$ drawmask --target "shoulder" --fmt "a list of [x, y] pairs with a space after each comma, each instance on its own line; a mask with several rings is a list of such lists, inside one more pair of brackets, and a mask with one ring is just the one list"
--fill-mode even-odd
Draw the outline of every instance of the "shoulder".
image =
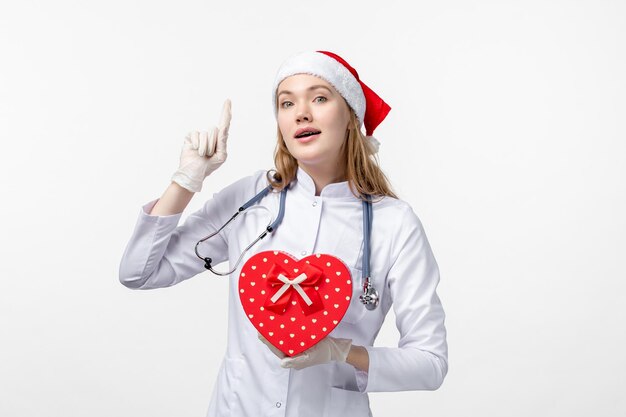
[[219, 191], [213, 194], [213, 199], [217, 201], [222, 207], [235, 210], [244, 203], [263, 189], [269, 184], [266, 178], [267, 170], [260, 169], [231, 183]]
[[244, 193], [249, 192], [259, 191], [267, 186], [268, 182], [266, 178], [266, 170], [259, 169], [250, 174], [239, 179], [224, 188], [219, 192], [227, 191], [235, 193], [240, 192]]
[[373, 205], [375, 213], [386, 218], [394, 219], [398, 227], [402, 226], [406, 221], [410, 221], [412, 223], [421, 223], [417, 215], [410, 204], [403, 200], [393, 197], [383, 196], [380, 200], [376, 199]]
[[395, 246], [403, 247], [403, 243], [411, 239], [419, 238], [424, 235], [424, 229], [421, 221], [411, 205], [406, 201], [399, 199], [385, 196], [380, 201], [373, 203], [374, 212], [373, 227], [379, 226], [385, 229], [382, 234], [390, 239], [392, 247], [393, 246], [392, 250], [396, 250]]

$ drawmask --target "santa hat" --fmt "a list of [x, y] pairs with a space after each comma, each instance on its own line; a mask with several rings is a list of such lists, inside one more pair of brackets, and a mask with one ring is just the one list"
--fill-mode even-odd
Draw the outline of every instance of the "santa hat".
[[278, 70], [273, 87], [273, 105], [275, 116], [277, 116], [277, 88], [281, 81], [290, 76], [303, 73], [317, 76], [323, 79], [333, 86], [342, 96], [355, 113], [359, 122], [359, 126], [365, 125], [366, 133], [366, 139], [372, 143], [376, 153], [381, 143], [373, 137], [373, 133], [375, 129], [384, 119], [391, 109], [378, 95], [360, 80], [357, 71], [342, 58], [334, 53], [326, 51], [316, 51], [314, 52], [305, 52], [294, 55], [285, 60]]

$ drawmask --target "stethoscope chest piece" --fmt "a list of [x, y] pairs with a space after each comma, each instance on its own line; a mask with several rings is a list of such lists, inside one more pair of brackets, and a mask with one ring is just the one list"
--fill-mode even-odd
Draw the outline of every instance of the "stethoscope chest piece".
[[371, 311], [377, 308], [380, 301], [378, 292], [371, 284], [369, 277], [367, 277], [364, 284], [363, 289], [363, 294], [359, 298], [361, 303], [365, 305], [366, 309]]

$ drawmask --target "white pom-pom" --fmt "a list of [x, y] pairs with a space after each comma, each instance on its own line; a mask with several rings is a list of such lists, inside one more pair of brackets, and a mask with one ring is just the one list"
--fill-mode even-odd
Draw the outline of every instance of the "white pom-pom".
[[373, 149], [373, 153], [377, 153], [379, 150], [380, 146], [380, 142], [373, 136], [365, 136], [365, 139], [371, 144]]

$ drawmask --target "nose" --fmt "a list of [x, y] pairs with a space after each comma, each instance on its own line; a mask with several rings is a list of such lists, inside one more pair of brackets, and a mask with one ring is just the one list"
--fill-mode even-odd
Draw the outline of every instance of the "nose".
[[301, 122], [305, 122], [303, 121], [309, 122], [313, 119], [308, 108], [308, 106], [299, 106], [298, 110], [296, 114], [296, 121], [300, 123]]

